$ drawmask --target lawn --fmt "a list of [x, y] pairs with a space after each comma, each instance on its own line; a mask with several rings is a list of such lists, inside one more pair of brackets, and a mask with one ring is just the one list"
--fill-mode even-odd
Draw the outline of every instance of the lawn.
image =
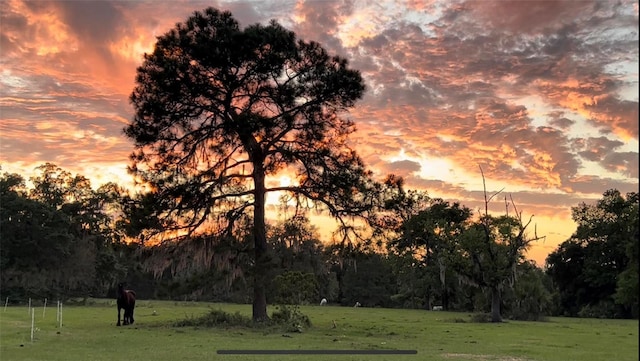
[[[117, 312], [114, 300], [89, 300], [86, 305], [70, 306], [64, 305], [62, 309], [62, 328], [58, 327], [55, 304], [44, 311], [42, 304], [34, 309], [34, 339], [31, 341], [31, 318], [27, 306], [11, 306], [0, 310], [0, 360], [124, 360], [268, 360], [417, 360], [482, 361], [486, 360], [515, 361], [525, 360], [550, 361], [579, 360], [583, 361], [638, 360], [638, 320], [618, 320], [551, 318], [548, 322], [530, 322], [510, 321], [499, 324], [471, 323], [471, 314], [433, 311], [325, 306], [302, 306], [300, 310], [311, 318], [313, 326], [298, 333], [276, 328], [265, 329], [174, 327], [173, 322], [203, 315], [214, 309], [251, 315], [251, 305], [244, 305], [138, 300], [134, 325], [115, 327]], [[220, 354], [221, 350], [245, 352], [249, 350], [290, 350], [303, 354], [279, 355], [254, 355]], [[370, 353], [345, 355], [327, 354], [330, 350], [365, 351]], [[412, 354], [382, 354], [396, 351], [416, 351]], [[310, 350], [323, 354], [304, 354]]]

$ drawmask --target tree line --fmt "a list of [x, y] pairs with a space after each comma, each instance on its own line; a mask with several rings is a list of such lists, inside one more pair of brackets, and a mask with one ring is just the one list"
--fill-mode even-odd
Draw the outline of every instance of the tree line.
[[[515, 217], [486, 215], [474, 218], [471, 211], [462, 205], [428, 197], [425, 193], [399, 189], [387, 198], [385, 216], [378, 215], [377, 221], [385, 225], [370, 234], [366, 242], [323, 242], [307, 216], [296, 215], [267, 224], [268, 257], [265, 288], [267, 303], [313, 304], [325, 297], [330, 303], [351, 306], [358, 302], [366, 307], [386, 307], [432, 309], [435, 305], [447, 310], [492, 313], [495, 288], [500, 292], [498, 307], [501, 318], [538, 320], [548, 315], [619, 318], [638, 318], [638, 193], [621, 194], [615, 190], [607, 190], [595, 204], [581, 204], [571, 208], [577, 231], [549, 255], [543, 269], [523, 257], [524, 247], [517, 251], [514, 264], [509, 263], [511, 238], [517, 238], [521, 226]], [[251, 283], [255, 269], [250, 220], [230, 237], [221, 238], [215, 233], [176, 236], [151, 244], [148, 230], [158, 223], [152, 215], [155, 206], [147, 193], [131, 194], [113, 182], [93, 190], [88, 179], [47, 163], [37, 168], [37, 175], [30, 178], [30, 188], [21, 175], [5, 173], [0, 178], [0, 239], [1, 297], [16, 301], [35, 298], [113, 297], [117, 283], [124, 280], [132, 284], [143, 298], [251, 303], [253, 299]], [[487, 244], [485, 226], [490, 231]]]

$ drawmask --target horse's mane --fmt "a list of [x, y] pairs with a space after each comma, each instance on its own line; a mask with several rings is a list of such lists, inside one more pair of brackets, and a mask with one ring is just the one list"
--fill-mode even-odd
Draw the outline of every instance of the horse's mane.
[[136, 291], [132, 290], [125, 289], [124, 285], [121, 283], [119, 284], [118, 285], [117, 294], [117, 298], [125, 298], [127, 294], [129, 294], [133, 296], [135, 299], [136, 295]]

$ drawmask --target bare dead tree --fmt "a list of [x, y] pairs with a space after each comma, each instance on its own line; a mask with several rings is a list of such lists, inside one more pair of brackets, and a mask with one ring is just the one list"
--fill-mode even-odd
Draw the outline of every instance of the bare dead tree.
[[[482, 229], [483, 236], [481, 240], [480, 253], [471, 254], [471, 258], [473, 272], [468, 274], [475, 284], [491, 291], [491, 322], [502, 322], [500, 306], [502, 299], [502, 292], [505, 286], [513, 287], [516, 280], [516, 268], [524, 252], [532, 242], [546, 238], [537, 235], [537, 227], [534, 226], [534, 237], [528, 237], [526, 231], [533, 219], [532, 214], [526, 222], [523, 221], [522, 211], [519, 211], [513, 198], [510, 194], [508, 203], [505, 196], [505, 215], [500, 217], [494, 217], [489, 214], [489, 203], [504, 190], [504, 188], [490, 195], [487, 192], [485, 176], [482, 167], [479, 167], [482, 176], [484, 199], [484, 213], [480, 215], [480, 225]], [[498, 226], [507, 226], [508, 231], [500, 231]], [[514, 215], [509, 214], [509, 207], [513, 208]]]

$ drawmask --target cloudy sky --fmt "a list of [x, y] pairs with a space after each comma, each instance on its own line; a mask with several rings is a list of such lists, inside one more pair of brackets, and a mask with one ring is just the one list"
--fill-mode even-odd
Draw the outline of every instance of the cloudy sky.
[[430, 196], [459, 202], [475, 210], [482, 204], [482, 166], [489, 192], [504, 189], [504, 195], [511, 195], [526, 219], [533, 214], [539, 235], [546, 235], [527, 254], [541, 264], [547, 254], [576, 230], [569, 210], [581, 202], [592, 202], [613, 187], [624, 193], [638, 189], [638, 1], [612, 1], [428, 1], [331, 0], [313, 1], [267, 0], [219, 2], [213, 1], [37, 1], [3, 0], [0, 11], [0, 164], [2, 170], [29, 176], [35, 167], [49, 161], [69, 171], [90, 177], [95, 187], [110, 180], [125, 185], [132, 181], [125, 171], [133, 145], [121, 132], [134, 113], [128, 99], [134, 85], [134, 75], [144, 53], [152, 50], [156, 36], [161, 35], [194, 12], [210, 6], [231, 11], [242, 26], [275, 19], [303, 39], [319, 41], [330, 52], [348, 58], [352, 67], [361, 71], [367, 83], [367, 94], [348, 115], [358, 126], [351, 143], [377, 175], [392, 173], [404, 176], [410, 188], [427, 190]]

